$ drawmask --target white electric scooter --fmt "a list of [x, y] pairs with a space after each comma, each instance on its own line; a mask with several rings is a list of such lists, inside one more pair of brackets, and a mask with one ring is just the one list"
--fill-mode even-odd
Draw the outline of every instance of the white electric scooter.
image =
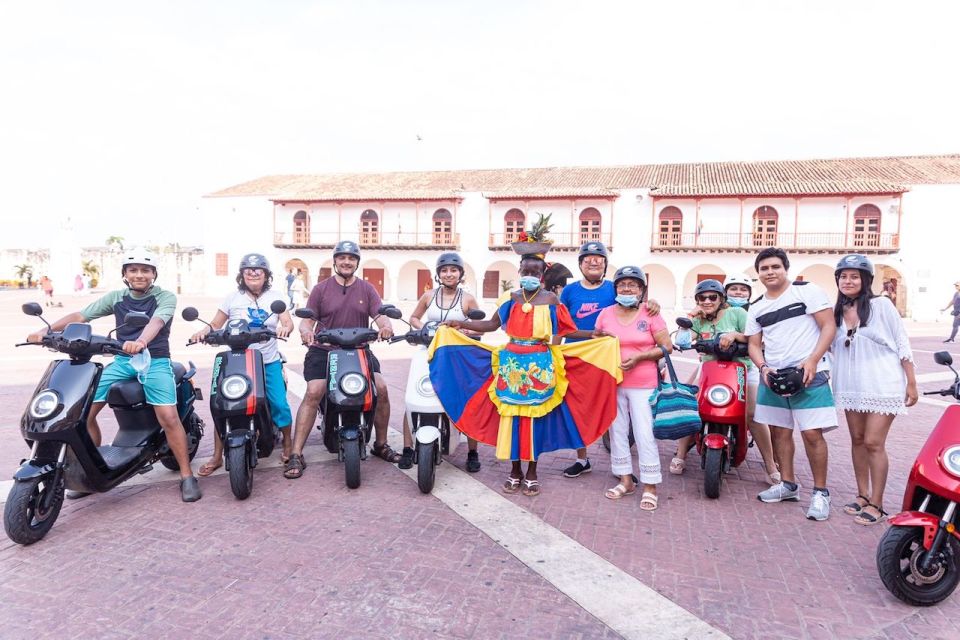
[[[405, 395], [406, 415], [414, 440], [414, 459], [418, 469], [417, 477], [419, 490], [428, 495], [434, 486], [436, 466], [440, 464], [443, 455], [454, 453], [461, 439], [461, 432], [451, 429], [451, 423], [434, 391], [430, 378], [427, 356], [428, 348], [440, 323], [428, 322], [420, 329], [411, 328], [407, 333], [390, 338], [389, 343], [405, 341], [418, 347], [411, 358]], [[472, 310], [467, 313], [468, 319], [479, 320], [486, 316], [482, 310]]]

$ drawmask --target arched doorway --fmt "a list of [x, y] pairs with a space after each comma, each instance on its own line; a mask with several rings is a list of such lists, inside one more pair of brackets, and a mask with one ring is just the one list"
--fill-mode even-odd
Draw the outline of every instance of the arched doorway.
[[[303, 260], [296, 258], [287, 261], [284, 266], [283, 278], [292, 270], [295, 275], [299, 274], [304, 283], [305, 287], [309, 290], [312, 288], [313, 284], [310, 279], [309, 274], [309, 269]], [[275, 283], [277, 280], [277, 276], [275, 273], [274, 279]], [[284, 280], [284, 286], [286, 289], [286, 281]]]
[[831, 266], [822, 264], [814, 264], [805, 268], [798, 274], [792, 276], [792, 280], [802, 280], [814, 284], [823, 289], [830, 301], [835, 303], [838, 291], [834, 275], [835, 265]]
[[404, 264], [399, 271], [397, 298], [402, 301], [417, 301], [423, 293], [434, 287], [433, 270], [421, 260], [413, 260]]
[[488, 266], [484, 273], [484, 276], [481, 293], [481, 298], [495, 300], [499, 298], [504, 291], [515, 289], [519, 286], [518, 277], [518, 269], [517, 265], [511, 262], [503, 261], [498, 261]]
[[890, 298], [901, 317], [906, 317], [907, 313], [907, 289], [902, 275], [896, 268], [889, 266], [880, 264], [875, 266], [875, 275], [872, 290], [877, 295], [883, 295]]
[[647, 298], [656, 300], [664, 310], [678, 310], [676, 293], [677, 289], [676, 279], [671, 270], [660, 264], [647, 264], [642, 267], [642, 271], [646, 274], [648, 285]]

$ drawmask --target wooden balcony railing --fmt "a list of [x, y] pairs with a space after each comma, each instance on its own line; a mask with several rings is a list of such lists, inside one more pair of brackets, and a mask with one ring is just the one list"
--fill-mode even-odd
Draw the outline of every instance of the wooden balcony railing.
[[332, 248], [341, 240], [348, 239], [356, 241], [360, 244], [361, 248], [390, 249], [431, 248], [458, 249], [460, 244], [459, 234], [451, 232], [398, 232], [384, 231], [338, 234], [334, 232], [312, 232], [293, 231], [289, 232], [275, 232], [274, 247]]
[[651, 242], [651, 251], [679, 251], [702, 250], [735, 251], [755, 251], [770, 246], [801, 252], [840, 252], [891, 253], [899, 250], [899, 234], [866, 232], [848, 233], [798, 233], [786, 232], [738, 233], [690, 233], [654, 232]]
[[[608, 249], [612, 248], [612, 233], [593, 233], [565, 232], [555, 233], [551, 232], [547, 235], [553, 242], [553, 250], [569, 251], [578, 249], [583, 244], [590, 241], [598, 241], [604, 243]], [[489, 237], [488, 247], [492, 250], [506, 250], [511, 248], [510, 243], [517, 241], [517, 234], [509, 233], [491, 233]]]

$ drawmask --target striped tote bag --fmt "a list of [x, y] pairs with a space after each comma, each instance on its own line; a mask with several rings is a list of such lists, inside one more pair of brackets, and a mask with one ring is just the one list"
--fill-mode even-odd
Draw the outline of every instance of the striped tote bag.
[[660, 379], [657, 388], [651, 395], [649, 400], [654, 420], [653, 431], [655, 438], [665, 440], [674, 440], [698, 433], [702, 427], [697, 401], [698, 386], [680, 383], [669, 355], [661, 346], [669, 374], [670, 379], [667, 383]]

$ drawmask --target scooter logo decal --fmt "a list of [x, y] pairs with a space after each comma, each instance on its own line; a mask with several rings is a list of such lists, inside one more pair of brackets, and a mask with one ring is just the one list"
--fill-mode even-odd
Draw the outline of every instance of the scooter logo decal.
[[220, 357], [215, 358], [214, 366], [211, 378], [211, 392], [210, 390], [211, 400], [217, 393], [218, 387], [217, 383], [222, 360]]
[[336, 391], [337, 387], [336, 376], [337, 378], [338, 360], [338, 354], [331, 352], [328, 357], [328, 368], [329, 374], [328, 387], [329, 391]]
[[738, 396], [738, 401], [745, 401], [745, 367], [737, 367]]

